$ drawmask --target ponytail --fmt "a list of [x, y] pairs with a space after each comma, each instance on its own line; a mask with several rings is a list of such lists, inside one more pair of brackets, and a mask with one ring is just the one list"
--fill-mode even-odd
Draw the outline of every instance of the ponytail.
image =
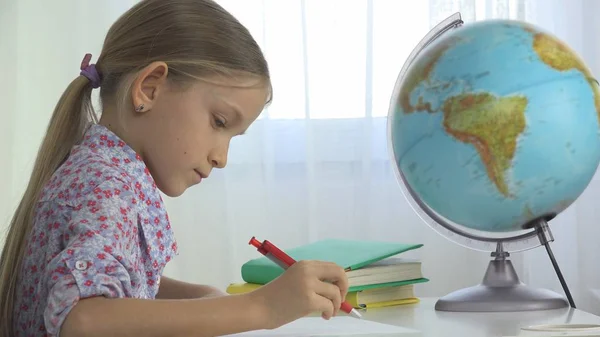
[[44, 138], [38, 152], [28, 185], [10, 223], [0, 260], [0, 337], [14, 337], [14, 308], [18, 285], [18, 278], [26, 250], [28, 236], [32, 229], [36, 203], [44, 186], [59, 167], [67, 158], [73, 146], [79, 143], [90, 122], [98, 122], [91, 103], [91, 92], [94, 86], [86, 76], [79, 76], [70, 83], [58, 102], [51, 118]]

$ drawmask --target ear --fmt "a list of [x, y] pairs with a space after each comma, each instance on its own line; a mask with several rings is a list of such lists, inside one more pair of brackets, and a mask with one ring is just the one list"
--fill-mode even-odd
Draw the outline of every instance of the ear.
[[139, 73], [132, 86], [131, 91], [133, 107], [136, 112], [144, 112], [152, 109], [152, 107], [159, 95], [166, 90], [168, 70], [168, 65], [163, 62], [153, 62], [147, 66]]

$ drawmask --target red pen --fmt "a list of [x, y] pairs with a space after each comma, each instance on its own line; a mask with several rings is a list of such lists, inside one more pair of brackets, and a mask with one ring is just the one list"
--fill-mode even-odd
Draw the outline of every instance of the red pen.
[[[254, 237], [252, 237], [249, 244], [257, 248], [258, 251], [285, 270], [296, 262], [296, 261], [269, 241], [265, 239], [262, 243]], [[350, 315], [357, 318], [362, 318], [362, 315], [356, 310], [348, 303], [344, 301], [341, 305], [340, 309]]]

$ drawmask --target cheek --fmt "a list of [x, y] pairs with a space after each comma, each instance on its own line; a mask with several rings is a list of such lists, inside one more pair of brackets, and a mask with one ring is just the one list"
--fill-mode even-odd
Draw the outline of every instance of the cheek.
[[182, 115], [176, 116], [164, 119], [155, 125], [154, 132], [150, 132], [143, 137], [149, 138], [146, 146], [147, 154], [155, 167], [162, 174], [170, 174], [183, 168], [189, 166], [190, 162], [199, 158], [199, 152], [203, 152], [210, 137], [205, 137], [206, 134], [210, 132], [210, 125], [207, 125], [206, 118], [204, 121], [200, 118], [186, 118]]
[[170, 175], [196, 167], [201, 164], [202, 157], [206, 158], [215, 138], [213, 134], [216, 130], [212, 126], [211, 114], [194, 96], [186, 97], [177, 96], [162, 102], [160, 106], [156, 107], [154, 116], [152, 116], [155, 134], [148, 133], [145, 137], [152, 137], [151, 146], [146, 148], [152, 155], [152, 160], [162, 175]]
[[203, 114], [199, 113], [199, 116], [195, 116], [187, 120], [187, 123], [181, 125], [175, 130], [172, 131], [177, 142], [176, 146], [172, 149], [182, 160], [187, 162], [192, 161], [196, 161], [192, 164], [197, 165], [199, 160], [203, 157], [206, 158], [210, 149], [214, 145], [213, 143], [216, 138], [214, 134], [215, 131], [212, 126], [209, 119]]

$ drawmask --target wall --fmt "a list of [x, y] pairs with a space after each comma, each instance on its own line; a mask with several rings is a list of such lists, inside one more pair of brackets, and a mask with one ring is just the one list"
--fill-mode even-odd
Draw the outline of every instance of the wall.
[[13, 212], [28, 181], [37, 151], [56, 103], [65, 88], [79, 73], [79, 66], [85, 53], [93, 53], [93, 63], [98, 57], [107, 29], [117, 17], [131, 6], [134, 1], [114, 0], [105, 0], [100, 7], [96, 1], [62, 0], [53, 3], [51, 7], [41, 6], [39, 0], [0, 0], [0, 63], [2, 67], [2, 79], [0, 83], [0, 100], [3, 104], [0, 121], [0, 158], [3, 158], [0, 168], [0, 236], [3, 242], [4, 229]]
[[0, 196], [0, 245], [4, 239], [4, 234], [2, 230], [7, 222], [15, 200], [12, 183], [13, 179], [13, 164], [14, 160], [12, 151], [13, 137], [13, 119], [17, 112], [16, 107], [17, 97], [11, 94], [17, 79], [17, 70], [14, 63], [18, 48], [17, 29], [18, 7], [17, 2], [5, 2], [0, 3], [0, 32], [15, 32], [15, 34], [3, 34], [0, 40], [0, 65], [2, 65], [2, 79], [0, 82], [0, 101], [3, 104], [1, 113], [0, 124], [0, 158], [2, 158], [0, 165]]

